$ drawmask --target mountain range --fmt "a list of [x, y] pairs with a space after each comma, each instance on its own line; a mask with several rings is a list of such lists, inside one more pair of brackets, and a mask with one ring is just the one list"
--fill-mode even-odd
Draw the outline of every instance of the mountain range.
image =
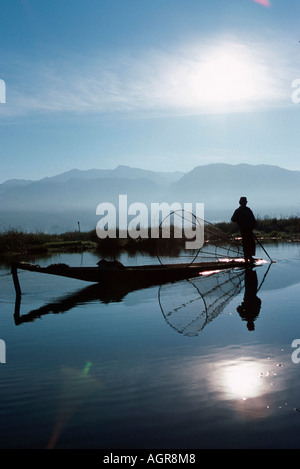
[[170, 204], [177, 202], [181, 204], [203, 202], [205, 219], [212, 222], [219, 221], [229, 221], [232, 213], [237, 206], [240, 195], [246, 196], [255, 215], [261, 217], [275, 217], [298, 216], [300, 211], [300, 171], [293, 171], [271, 165], [227, 164], [210, 164], [196, 167], [185, 174], [179, 171], [163, 172], [120, 166], [114, 169], [98, 169], [82, 170], [74, 169], [52, 177], [47, 177], [36, 181], [20, 179], [7, 180], [0, 185], [0, 231], [12, 228], [30, 231], [60, 232], [78, 230], [78, 221], [82, 230], [94, 230], [99, 218], [95, 210], [99, 203], [108, 202], [118, 207], [119, 194], [126, 194], [128, 198], [128, 205], [134, 202], [141, 202], [150, 207], [150, 203], [159, 203], [166, 202]]

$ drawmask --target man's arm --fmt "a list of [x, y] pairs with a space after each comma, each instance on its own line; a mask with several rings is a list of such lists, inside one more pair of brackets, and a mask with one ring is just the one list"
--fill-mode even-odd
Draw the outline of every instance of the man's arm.
[[254, 215], [252, 211], [250, 209], [251, 214], [250, 212], [250, 216], [252, 227], [253, 229], [256, 225], [256, 220]]
[[235, 223], [237, 219], [237, 211], [236, 209], [231, 218], [231, 221]]

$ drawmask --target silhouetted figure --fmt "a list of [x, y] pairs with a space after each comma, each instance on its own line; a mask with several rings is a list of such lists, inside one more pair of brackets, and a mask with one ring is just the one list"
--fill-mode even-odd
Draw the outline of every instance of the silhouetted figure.
[[247, 197], [241, 197], [239, 203], [240, 207], [236, 209], [230, 221], [237, 223], [241, 232], [244, 255], [245, 260], [248, 261], [253, 262], [253, 257], [255, 254], [255, 240], [253, 230], [256, 224], [256, 221], [252, 211], [247, 205]]
[[257, 296], [258, 281], [256, 272], [252, 268], [248, 268], [245, 272], [245, 287], [244, 300], [240, 306], [238, 306], [237, 310], [241, 318], [245, 321], [247, 321], [247, 327], [249, 331], [253, 331], [255, 329], [254, 324], [255, 319], [258, 317], [261, 307], [261, 300]]

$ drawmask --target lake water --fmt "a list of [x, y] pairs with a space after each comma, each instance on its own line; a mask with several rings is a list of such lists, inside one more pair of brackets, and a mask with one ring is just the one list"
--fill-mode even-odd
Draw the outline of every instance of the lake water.
[[[14, 287], [8, 266], [0, 267], [0, 336], [6, 347], [6, 363], [0, 363], [0, 420], [1, 434], [0, 447], [8, 449], [22, 448], [145, 449], [300, 448], [300, 367], [296, 348], [292, 347], [293, 340], [300, 339], [300, 244], [286, 243], [265, 246], [276, 263], [259, 265], [246, 279], [244, 271], [236, 270], [199, 278], [130, 292], [116, 286], [116, 292], [100, 291], [81, 281], [27, 272], [18, 272], [22, 293], [21, 304], [16, 308]], [[91, 253], [54, 256], [48, 259], [35, 259], [41, 265], [62, 262], [72, 265], [95, 265], [98, 259]], [[152, 258], [130, 258], [125, 256], [121, 259], [125, 264], [150, 263]], [[266, 255], [258, 250], [257, 255]]]

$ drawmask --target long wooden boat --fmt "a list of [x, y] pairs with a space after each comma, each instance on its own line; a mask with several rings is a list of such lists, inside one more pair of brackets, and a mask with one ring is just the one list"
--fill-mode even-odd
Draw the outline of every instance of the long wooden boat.
[[[164, 265], [160, 264], [133, 266], [125, 266], [117, 262], [111, 261], [99, 262], [97, 267], [73, 267], [66, 264], [52, 264], [46, 267], [42, 267], [38, 265], [22, 262], [14, 265], [12, 271], [17, 272], [17, 269], [66, 277], [94, 283], [111, 282], [126, 282], [151, 283], [158, 284], [164, 282], [174, 281], [197, 276], [201, 273], [224, 269], [241, 268], [249, 266], [254, 264], [248, 263], [242, 258], [228, 259], [223, 259], [213, 262], [206, 262], [186, 264], [170, 264]], [[254, 265], [258, 265], [262, 260], [256, 259]]]

